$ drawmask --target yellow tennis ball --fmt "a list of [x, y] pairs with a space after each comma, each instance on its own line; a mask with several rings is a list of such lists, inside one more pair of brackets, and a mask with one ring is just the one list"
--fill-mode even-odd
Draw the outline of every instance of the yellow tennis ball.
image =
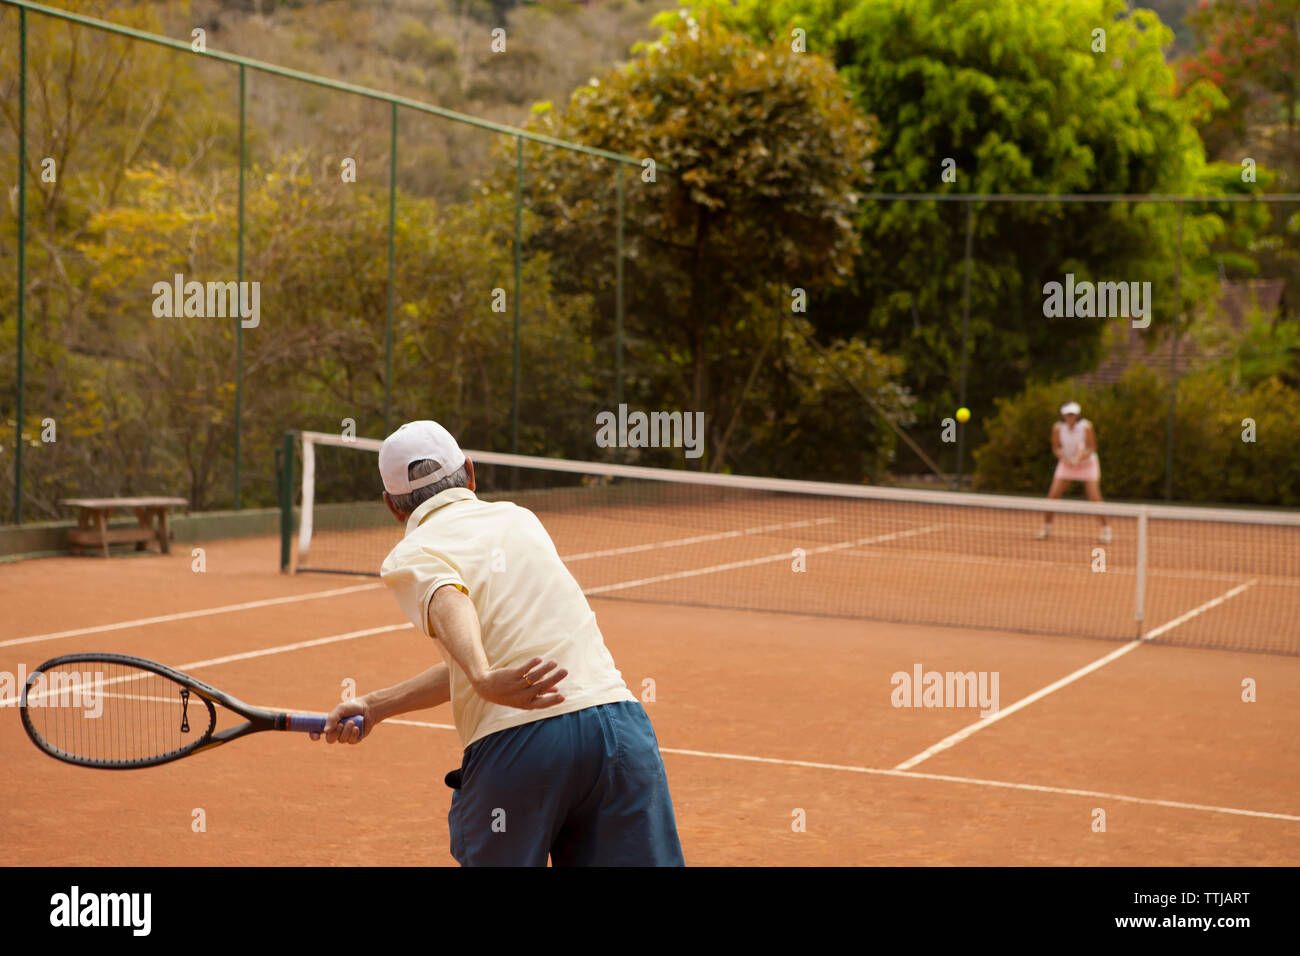
[[960, 407], [955, 414], [958, 421], [964, 423], [970, 419], [971, 415], [970, 410], [965, 407]]

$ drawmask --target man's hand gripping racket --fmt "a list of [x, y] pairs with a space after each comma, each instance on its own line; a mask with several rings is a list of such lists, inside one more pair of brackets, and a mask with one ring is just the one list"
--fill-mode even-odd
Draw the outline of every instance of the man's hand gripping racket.
[[324, 719], [322, 726], [317, 730], [309, 731], [312, 740], [318, 740], [322, 736], [331, 744], [336, 742], [352, 744], [358, 743], [365, 738], [378, 722], [374, 717], [369, 703], [365, 697], [345, 701], [336, 706]]
[[[66, 655], [46, 661], [31, 674], [23, 689], [20, 707], [22, 724], [35, 745], [45, 753], [67, 763], [101, 769], [139, 769], [171, 762], [224, 744], [247, 735], [265, 731], [295, 731], [318, 735], [325, 730], [330, 717], [289, 713], [254, 707], [186, 674], [151, 660], [120, 654], [92, 653]], [[365, 706], [338, 717], [333, 716], [335, 736], [353, 742], [364, 737]], [[246, 721], [218, 731], [218, 706]]]

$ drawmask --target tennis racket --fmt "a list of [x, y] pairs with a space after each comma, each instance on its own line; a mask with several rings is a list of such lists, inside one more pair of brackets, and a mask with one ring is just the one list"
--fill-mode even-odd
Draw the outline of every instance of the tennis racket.
[[[168, 763], [261, 731], [322, 732], [326, 721], [324, 716], [292, 714], [256, 708], [184, 673], [143, 658], [113, 653], [88, 653], [59, 656], [40, 665], [26, 680], [19, 709], [23, 725], [35, 745], [48, 755], [70, 764], [105, 769], [137, 769]], [[218, 705], [246, 721], [218, 732]], [[363, 727], [363, 718], [355, 715], [346, 721]]]

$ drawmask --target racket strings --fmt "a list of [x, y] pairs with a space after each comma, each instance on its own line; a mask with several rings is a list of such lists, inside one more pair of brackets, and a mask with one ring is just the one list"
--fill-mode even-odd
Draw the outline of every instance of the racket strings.
[[29, 685], [25, 715], [39, 745], [57, 757], [94, 765], [127, 765], [150, 762], [198, 744], [214, 730], [215, 719], [205, 699], [167, 677], [129, 664], [95, 661], [44, 672]]

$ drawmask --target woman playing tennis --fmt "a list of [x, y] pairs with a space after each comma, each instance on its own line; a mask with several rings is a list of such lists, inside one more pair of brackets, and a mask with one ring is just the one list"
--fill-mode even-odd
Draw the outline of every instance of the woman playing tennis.
[[[1099, 458], [1097, 454], [1095, 433], [1090, 422], [1082, 417], [1079, 403], [1070, 401], [1060, 407], [1061, 420], [1054, 424], [1051, 433], [1051, 445], [1058, 462], [1048, 494], [1049, 499], [1059, 499], [1074, 480], [1083, 482], [1086, 496], [1090, 501], [1101, 502]], [[1113, 537], [1105, 516], [1098, 515], [1101, 526], [1099, 541], [1109, 543]], [[1040, 539], [1048, 538], [1054, 515], [1050, 511], [1044, 515], [1044, 523], [1036, 536]]]

